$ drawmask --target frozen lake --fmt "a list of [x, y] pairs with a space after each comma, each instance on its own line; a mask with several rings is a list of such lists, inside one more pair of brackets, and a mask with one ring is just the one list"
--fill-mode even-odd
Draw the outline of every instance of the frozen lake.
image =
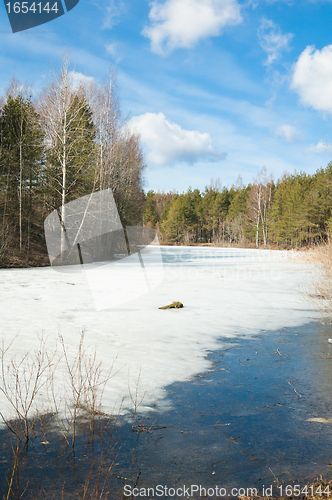
[[[0, 271], [1, 293], [1, 334], [5, 347], [14, 339], [7, 354], [7, 360], [16, 355], [18, 360], [27, 350], [39, 349], [41, 335], [49, 353], [57, 351], [57, 358], [61, 353], [58, 337], [60, 331], [66, 346], [69, 360], [73, 360], [77, 352], [81, 331], [85, 333], [84, 344], [92, 350], [96, 348], [97, 358], [105, 369], [112, 367], [113, 376], [106, 386], [103, 396], [103, 412], [126, 412], [132, 405], [131, 394], [137, 391], [137, 400], [144, 398], [139, 410], [149, 410], [150, 406], [162, 408], [169, 405], [166, 395], [165, 386], [190, 379], [196, 374], [205, 372], [211, 368], [211, 361], [206, 357], [207, 353], [221, 347], [220, 339], [254, 336], [268, 330], [299, 326], [317, 318], [304, 298], [311, 279], [307, 265], [300, 263], [294, 253], [263, 250], [193, 247], [165, 247], [149, 246], [143, 256], [145, 269], [158, 277], [150, 290], [142, 285], [142, 295], [133, 298], [132, 290], [140, 288], [134, 262], [128, 261], [121, 267], [112, 264], [98, 268], [98, 278], [94, 278], [93, 269], [87, 265], [82, 273], [59, 273], [50, 268], [22, 269], [6, 269]], [[62, 395], [67, 390], [63, 382], [64, 359], [57, 363], [55, 378], [55, 392]], [[35, 402], [41, 412], [51, 410], [50, 397], [44, 385]], [[178, 310], [161, 310], [157, 309], [173, 301], [181, 301], [185, 308]], [[7, 416], [11, 410], [1, 395], [0, 404]], [[121, 294], [122, 299], [117, 302], [115, 298]], [[105, 286], [109, 286], [109, 296], [105, 290]]]

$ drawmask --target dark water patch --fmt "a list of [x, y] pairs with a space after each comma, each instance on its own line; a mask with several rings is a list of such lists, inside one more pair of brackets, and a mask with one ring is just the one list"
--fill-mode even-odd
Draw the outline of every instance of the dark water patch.
[[[331, 326], [311, 323], [300, 327], [268, 331], [254, 337], [226, 341], [222, 350], [207, 354], [212, 363], [211, 369], [187, 382], [175, 383], [167, 387], [170, 406], [147, 415], [139, 415], [137, 422], [120, 419], [95, 418], [93, 424], [88, 418], [80, 423], [74, 451], [57, 430], [53, 419], [36, 426], [27, 450], [23, 449], [20, 456], [19, 473], [21, 488], [29, 484], [24, 498], [39, 498], [60, 499], [63, 491], [66, 499], [83, 498], [85, 485], [89, 482], [90, 494], [96, 485], [104, 486], [104, 498], [122, 498], [124, 484], [141, 488], [154, 488], [158, 485], [170, 487], [190, 486], [238, 488], [255, 487], [259, 489], [270, 484], [299, 482], [303, 484], [321, 475], [330, 476], [332, 455], [332, 345], [327, 342], [331, 336]], [[1, 497], [8, 491], [7, 481], [12, 471], [13, 460], [11, 445], [15, 442], [8, 431], [2, 429], [0, 455], [0, 487]], [[40, 497], [36, 496], [39, 487], [45, 490]]]
[[136, 450], [137, 456], [136, 469], [146, 469], [142, 477], [150, 485], [200, 484], [207, 487], [217, 485], [232, 487], [257, 487], [278, 482], [285, 484], [296, 481], [303, 483], [320, 475], [328, 476], [332, 468], [329, 464], [332, 458], [332, 423], [322, 423], [308, 419], [332, 419], [331, 408], [332, 384], [332, 346], [328, 342], [332, 327], [315, 323], [311, 323], [298, 328], [292, 328], [263, 333], [254, 338], [229, 341], [225, 350], [208, 354], [213, 366], [209, 372], [196, 376], [191, 382], [175, 383], [167, 388], [172, 408], [157, 419], [168, 428], [151, 439], [140, 435], [140, 443]]

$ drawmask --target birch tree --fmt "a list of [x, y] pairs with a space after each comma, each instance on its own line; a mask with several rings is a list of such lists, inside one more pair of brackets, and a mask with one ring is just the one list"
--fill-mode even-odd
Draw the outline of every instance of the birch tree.
[[88, 194], [94, 191], [96, 186], [95, 155], [95, 136], [91, 110], [82, 85], [74, 91], [69, 73], [69, 59], [64, 57], [59, 75], [54, 77], [42, 94], [39, 106], [45, 132], [47, 153], [47, 160], [45, 172], [45, 184], [49, 207], [53, 209], [60, 207], [60, 212], [62, 229], [61, 240], [61, 249], [65, 249], [66, 203], [84, 194]]
[[107, 186], [112, 189], [114, 198], [118, 209], [121, 220], [124, 226], [140, 223], [144, 205], [144, 194], [142, 188], [142, 184], [143, 180], [142, 175], [145, 167], [144, 158], [138, 135], [134, 134], [127, 130], [122, 130], [120, 137], [114, 146], [114, 151], [112, 161], [109, 165], [109, 170], [106, 172]]
[[97, 155], [98, 185], [100, 190], [110, 188], [110, 184], [109, 179], [112, 172], [116, 145], [121, 135], [121, 128], [123, 125], [119, 100], [116, 75], [111, 69], [108, 78], [105, 78], [101, 85], [92, 85], [88, 89], [96, 132]]
[[273, 186], [272, 179], [268, 181], [266, 175], [266, 167], [263, 167], [254, 181], [254, 183], [250, 190], [247, 205], [249, 219], [255, 228], [255, 242], [257, 249], [259, 245], [259, 237], [260, 227], [262, 230], [264, 248], [267, 244], [268, 234], [268, 213], [272, 200], [272, 194]]
[[118, 209], [121, 220], [124, 225], [130, 225], [136, 223], [141, 219], [144, 203], [144, 196], [142, 187], [145, 164], [143, 154], [138, 135], [128, 130], [121, 114], [116, 76], [111, 69], [108, 78], [100, 85], [95, 85], [89, 89], [96, 134], [97, 164], [97, 176], [99, 189], [111, 189]]

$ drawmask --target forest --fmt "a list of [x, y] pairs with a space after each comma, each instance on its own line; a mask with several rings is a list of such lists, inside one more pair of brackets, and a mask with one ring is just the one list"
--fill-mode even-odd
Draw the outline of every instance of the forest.
[[142, 175], [144, 168], [144, 157], [138, 136], [128, 130], [121, 114], [116, 77], [112, 70], [102, 84], [87, 83], [83, 78], [78, 84], [74, 79], [75, 72], [69, 70], [70, 59], [65, 55], [59, 74], [52, 74], [47, 83], [36, 99], [32, 98], [31, 90], [13, 79], [4, 96], [0, 97], [0, 267], [23, 267], [49, 265], [44, 234], [44, 221], [48, 214], [71, 201], [85, 195], [108, 188], [112, 191], [123, 226], [141, 224], [144, 205], [144, 194], [142, 186]]
[[303, 172], [291, 174], [286, 173], [275, 183], [271, 176], [267, 178], [265, 167], [260, 171], [253, 183], [244, 186], [240, 177], [235, 185], [230, 188], [223, 187], [219, 180], [211, 182], [204, 192], [189, 188], [186, 193], [156, 193], [149, 191], [146, 196], [143, 223], [158, 229], [161, 242], [176, 244], [208, 244], [271, 248], [303, 248], [329, 241], [332, 233], [332, 162], [325, 168], [320, 168], [313, 176]]
[[0, 267], [23, 267], [49, 265], [43, 227], [44, 221], [48, 214], [69, 202], [87, 194], [108, 188], [112, 190], [123, 226], [142, 225], [156, 228], [160, 243], [181, 245], [207, 244], [273, 248], [302, 248], [329, 241], [332, 231], [332, 162], [312, 175], [302, 172], [286, 173], [276, 183], [263, 167], [251, 184], [243, 185], [241, 178], [230, 188], [222, 185], [218, 178], [203, 190], [189, 188], [186, 193], [144, 191], [144, 156], [139, 136], [128, 129], [122, 117], [115, 73], [111, 71], [102, 84], [73, 81], [73, 71], [69, 71], [69, 59], [65, 56], [59, 73], [51, 75], [44, 89], [33, 100], [31, 90], [13, 79], [4, 95], [0, 99]]

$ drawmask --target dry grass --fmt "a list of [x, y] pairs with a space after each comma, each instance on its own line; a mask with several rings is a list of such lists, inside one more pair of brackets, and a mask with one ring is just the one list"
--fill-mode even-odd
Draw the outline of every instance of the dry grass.
[[[40, 498], [44, 500], [49, 497], [49, 492], [42, 487], [38, 492], [31, 492], [28, 482], [22, 485], [19, 471], [21, 467], [22, 455], [27, 456], [29, 442], [33, 453], [34, 447], [34, 440], [38, 435], [44, 445], [49, 444], [48, 434], [53, 437], [57, 431], [64, 438], [65, 446], [60, 446], [58, 460], [62, 455], [64, 460], [70, 460], [75, 464], [75, 449], [76, 441], [80, 435], [81, 447], [93, 450], [95, 443], [99, 442], [100, 451], [96, 454], [91, 452], [91, 468], [81, 492], [77, 492], [78, 497], [85, 500], [109, 498], [108, 489], [117, 452], [118, 441], [114, 442], [113, 433], [117, 420], [110, 414], [105, 414], [102, 410], [102, 399], [105, 387], [113, 375], [113, 363], [110, 369], [105, 370], [97, 359], [96, 350], [92, 351], [84, 346], [84, 336], [82, 332], [76, 354], [70, 358], [63, 337], [59, 335], [61, 351], [57, 353], [57, 347], [50, 351], [43, 336], [39, 337], [39, 346], [17, 357], [13, 352], [14, 338], [6, 347], [3, 342], [0, 348], [0, 390], [12, 416], [0, 409], [0, 418], [9, 430], [11, 435], [12, 465], [7, 477], [8, 488], [2, 499]], [[62, 359], [64, 366], [62, 377], [64, 382], [60, 395], [55, 392], [54, 375]], [[38, 406], [41, 402], [38, 396], [43, 389], [43, 400], [46, 405], [38, 412]], [[59, 498], [64, 498], [64, 492], [59, 494]]]
[[300, 258], [301, 261], [313, 265], [312, 269], [313, 277], [312, 284], [308, 292], [308, 298], [314, 307], [319, 310], [323, 323], [328, 323], [332, 322], [332, 242], [328, 242], [328, 243], [318, 246], [303, 253]]

